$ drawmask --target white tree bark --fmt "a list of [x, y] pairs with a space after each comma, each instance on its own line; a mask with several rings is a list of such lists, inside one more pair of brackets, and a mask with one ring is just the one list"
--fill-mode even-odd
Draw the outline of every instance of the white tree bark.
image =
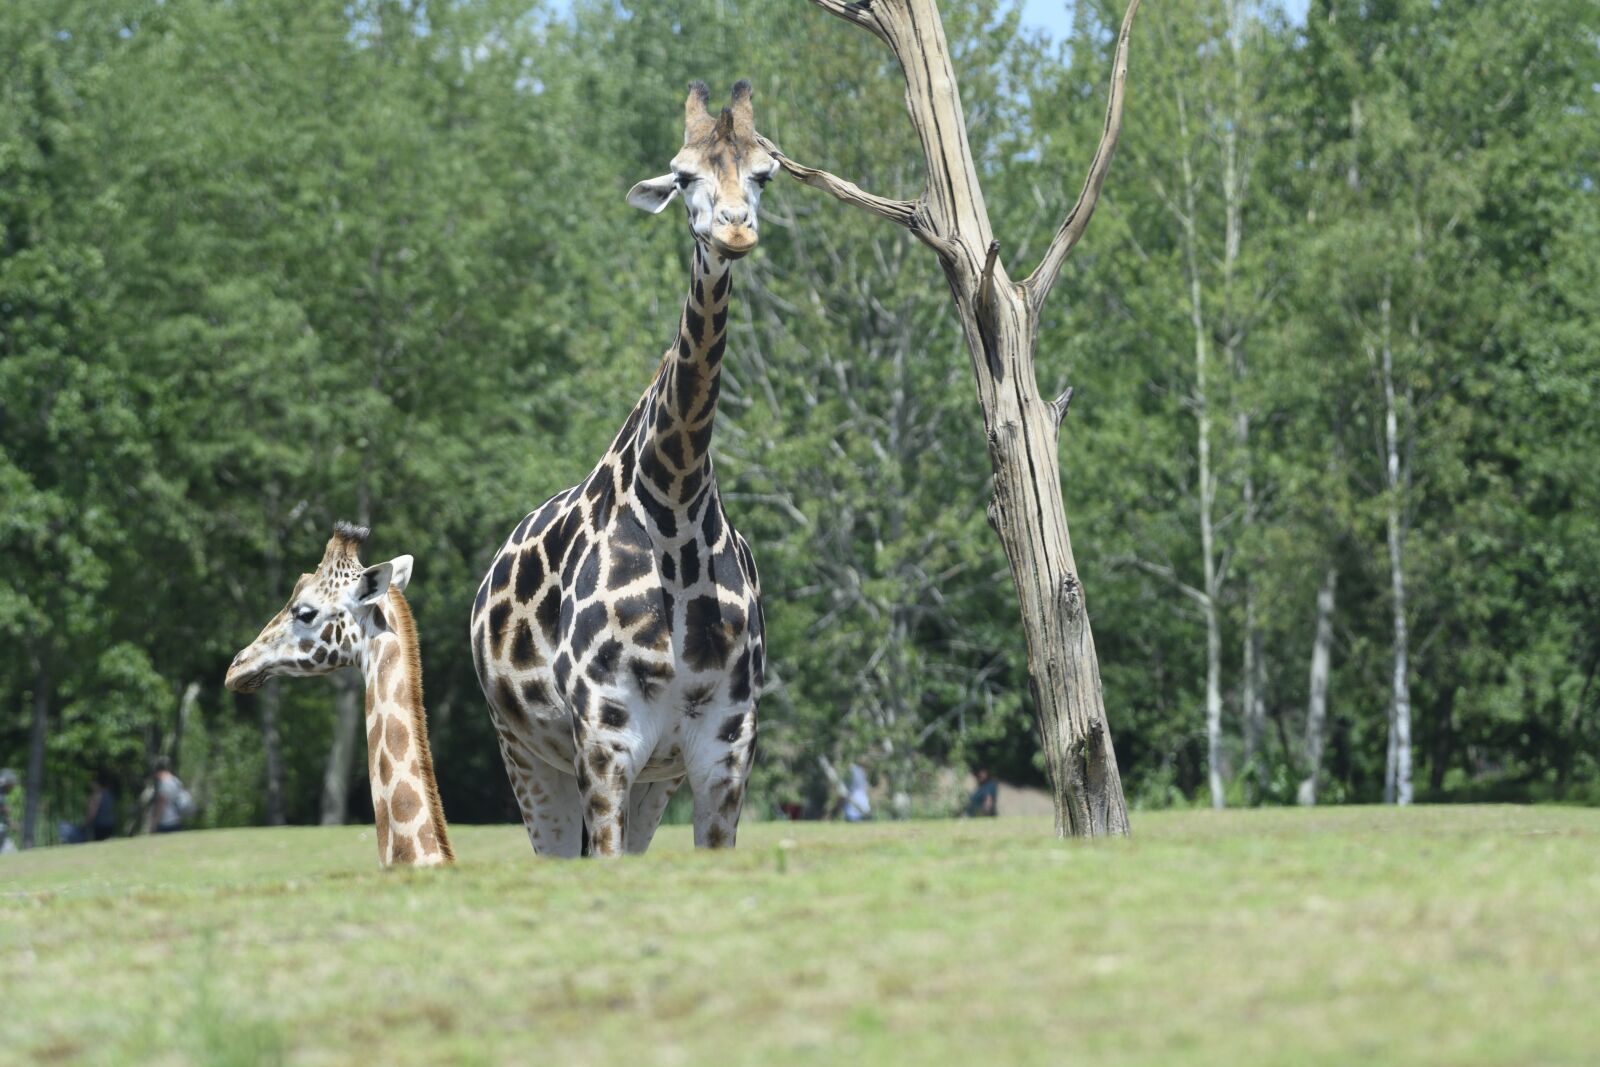
[[1335, 605], [1337, 569], [1329, 566], [1317, 596], [1315, 626], [1310, 668], [1306, 734], [1306, 752], [1307, 774], [1298, 787], [1298, 802], [1303, 805], [1316, 805], [1318, 796], [1325, 741], [1329, 676], [1331, 663], [1332, 621]]
[[926, 179], [923, 195], [914, 203], [877, 197], [824, 171], [798, 164], [767, 143], [789, 174], [848, 203], [904, 226], [936, 252], [962, 323], [983, 415], [995, 485], [988, 513], [1005, 549], [1018, 595], [1027, 642], [1030, 683], [1055, 797], [1058, 836], [1122, 835], [1128, 832], [1127, 812], [1106, 719], [1097, 660], [1082, 587], [1071, 548], [1061, 491], [1058, 432], [1070, 398], [1070, 388], [1052, 402], [1041, 396], [1033, 373], [1039, 312], [1066, 259], [1089, 223], [1120, 132], [1129, 35], [1138, 0], [1132, 0], [1120, 30], [1104, 131], [1081, 194], [1033, 274], [1020, 284], [1010, 281], [991, 228], [968, 139], [953, 64], [935, 0], [812, 0], [817, 6], [874, 34], [892, 49], [905, 75], [907, 107], [922, 144]]
[[[1240, 131], [1246, 122], [1245, 103], [1242, 8], [1236, 0], [1227, 0], [1224, 5], [1230, 61], [1229, 110], [1222, 128], [1223, 166], [1222, 190], [1225, 230], [1222, 262], [1223, 348], [1224, 363], [1233, 369], [1237, 384], [1242, 384], [1248, 375], [1243, 342], [1248, 328], [1239, 310], [1238, 269], [1244, 234], [1243, 214], [1246, 179], [1240, 159]], [[1258, 792], [1265, 792], [1267, 771], [1262, 749], [1265, 732], [1265, 685], [1266, 671], [1263, 636], [1257, 611], [1257, 592], [1253, 573], [1245, 575], [1243, 592], [1245, 612], [1242, 665], [1242, 708], [1245, 765], [1256, 767]], [[1255, 488], [1250, 459], [1251, 419], [1247, 396], [1236, 396], [1233, 406], [1235, 438], [1238, 449], [1242, 496], [1241, 525], [1244, 537], [1256, 520]]]
[[1401, 462], [1393, 368], [1393, 352], [1390, 326], [1392, 313], [1390, 296], [1386, 290], [1381, 302], [1381, 369], [1385, 408], [1385, 465], [1387, 542], [1390, 566], [1393, 622], [1393, 662], [1389, 744], [1386, 770], [1385, 801], [1408, 806], [1413, 800], [1411, 710], [1408, 676], [1408, 639], [1404, 561], [1406, 531], [1404, 511], [1405, 477]]
[[1187, 103], [1181, 88], [1175, 93], [1179, 124], [1181, 177], [1183, 184], [1183, 209], [1177, 213], [1182, 233], [1189, 300], [1190, 321], [1194, 350], [1194, 381], [1189, 403], [1195, 415], [1198, 494], [1198, 519], [1203, 565], [1203, 582], [1198, 599], [1206, 629], [1205, 716], [1208, 776], [1211, 805], [1217, 809], [1225, 806], [1222, 724], [1221, 664], [1222, 643], [1218, 603], [1222, 587], [1217, 552], [1214, 515], [1217, 481], [1211, 458], [1211, 410], [1208, 389], [1210, 333], [1205, 317], [1196, 220], [1196, 178], [1191, 158]]

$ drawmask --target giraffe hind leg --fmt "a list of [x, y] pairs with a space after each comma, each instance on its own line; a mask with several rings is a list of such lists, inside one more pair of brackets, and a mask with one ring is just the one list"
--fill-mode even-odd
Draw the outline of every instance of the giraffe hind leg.
[[654, 781], [635, 784], [630, 794], [624, 845], [624, 850], [629, 854], [642, 854], [647, 850], [670, 800], [685, 779], [681, 778]]
[[694, 797], [694, 839], [697, 848], [730, 848], [734, 846], [746, 787], [755, 749], [756, 729], [755, 703], [707, 712], [703, 719], [702, 734], [693, 742], [687, 774]]

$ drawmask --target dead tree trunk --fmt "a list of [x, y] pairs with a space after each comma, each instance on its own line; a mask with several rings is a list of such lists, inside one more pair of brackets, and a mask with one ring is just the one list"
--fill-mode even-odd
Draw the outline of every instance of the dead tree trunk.
[[1071, 548], [1061, 489], [1058, 432], [1071, 395], [1070, 387], [1051, 402], [1040, 394], [1033, 370], [1040, 310], [1070, 252], [1088, 226], [1120, 132], [1129, 35], [1138, 0], [1131, 1], [1119, 33], [1104, 131], [1081, 193], [1032, 276], [1013, 284], [999, 256], [967, 136], [953, 64], [935, 0], [812, 0], [817, 6], [874, 34], [892, 49], [905, 75], [907, 107], [923, 148], [927, 187], [914, 203], [871, 195], [832, 174], [796, 163], [768, 142], [766, 146], [799, 181], [903, 226], [936, 253], [950, 287], [969, 350], [993, 470], [994, 492], [987, 512], [1006, 553], [1017, 591], [1027, 643], [1030, 686], [1055, 796], [1057, 836], [1126, 835], [1127, 812], [1105, 713], [1099, 670], [1083, 590]]

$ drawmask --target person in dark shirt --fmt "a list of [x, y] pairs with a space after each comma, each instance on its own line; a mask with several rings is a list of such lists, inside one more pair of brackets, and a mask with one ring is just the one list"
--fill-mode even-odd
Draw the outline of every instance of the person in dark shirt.
[[85, 827], [85, 835], [88, 840], [101, 841], [116, 837], [117, 800], [115, 779], [107, 772], [103, 771], [96, 775], [87, 808]]
[[966, 810], [967, 817], [993, 817], [997, 815], [998, 784], [991, 776], [987, 767], [979, 767], [975, 772], [977, 787], [970, 795]]

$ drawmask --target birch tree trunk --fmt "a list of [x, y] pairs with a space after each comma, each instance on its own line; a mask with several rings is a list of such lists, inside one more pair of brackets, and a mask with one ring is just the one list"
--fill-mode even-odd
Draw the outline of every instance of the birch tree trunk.
[[347, 821], [353, 759], [364, 713], [364, 704], [361, 677], [355, 671], [347, 669], [336, 674], [333, 680], [336, 691], [336, 712], [332, 739], [323, 777], [320, 813], [320, 825], [342, 825]]
[[1194, 351], [1195, 377], [1190, 402], [1195, 415], [1198, 494], [1198, 517], [1203, 567], [1203, 583], [1199, 600], [1206, 629], [1205, 721], [1207, 742], [1209, 791], [1213, 808], [1225, 808], [1221, 678], [1221, 635], [1218, 605], [1221, 585], [1216, 546], [1214, 512], [1217, 481], [1211, 458], [1211, 420], [1208, 388], [1209, 356], [1209, 328], [1205, 320], [1196, 228], [1196, 178], [1191, 160], [1186, 98], [1180, 88], [1176, 95], [1181, 151], [1180, 156], [1184, 203], [1178, 219], [1182, 230]]
[[1393, 374], [1393, 352], [1390, 327], [1392, 311], [1390, 295], [1386, 290], [1381, 302], [1381, 367], [1385, 409], [1385, 462], [1387, 542], [1390, 566], [1393, 621], [1393, 662], [1389, 744], [1384, 801], [1409, 806], [1413, 797], [1411, 730], [1411, 708], [1408, 675], [1408, 639], [1404, 569], [1405, 520], [1403, 512], [1404, 490]]
[[1105, 127], [1081, 195], [1033, 274], [1020, 284], [1010, 281], [992, 231], [968, 139], [951, 57], [935, 0], [812, 0], [817, 6], [874, 34], [892, 49], [905, 75], [907, 106], [923, 150], [927, 186], [917, 202], [897, 201], [875, 196], [831, 174], [796, 163], [768, 141], [766, 147], [796, 179], [903, 226], [936, 252], [966, 337], [995, 482], [988, 515], [1001, 540], [1016, 588], [1027, 642], [1030, 685], [1054, 793], [1057, 836], [1125, 835], [1128, 831], [1127, 812], [1104, 708], [1099, 671], [1083, 590], [1071, 548], [1061, 490], [1058, 433], [1072, 390], [1051, 401], [1041, 396], [1033, 373], [1039, 312], [1065, 260], [1089, 222], [1120, 131], [1129, 31], [1139, 0], [1131, 2], [1119, 34]]
[[[1243, 70], [1241, 9], [1237, 0], [1229, 0], [1225, 5], [1230, 63], [1230, 113], [1222, 124], [1224, 224], [1225, 228], [1222, 264], [1223, 346], [1224, 363], [1233, 369], [1237, 385], [1243, 383], [1248, 374], [1243, 343], [1247, 327], [1240, 316], [1237, 271], [1242, 249], [1245, 175], [1240, 163], [1240, 131], [1246, 120]], [[1244, 577], [1244, 628], [1242, 664], [1242, 709], [1245, 765], [1256, 768], [1258, 795], [1266, 793], [1267, 769], [1262, 750], [1265, 732], [1265, 667], [1264, 641], [1257, 612], [1257, 592], [1253, 572]], [[1239, 454], [1242, 506], [1240, 517], [1243, 537], [1247, 540], [1256, 516], [1255, 488], [1250, 455], [1251, 417], [1247, 398], [1241, 389], [1233, 404], [1235, 438]]]
[[1317, 595], [1316, 618], [1310, 668], [1306, 737], [1307, 777], [1299, 784], [1298, 801], [1301, 805], [1316, 805], [1324, 751], [1329, 677], [1331, 661], [1332, 619], [1335, 606], [1337, 569], [1329, 566]]
[[52, 681], [47, 667], [41, 661], [36, 668], [34, 684], [32, 719], [30, 729], [24, 813], [20, 848], [31, 849], [36, 843], [37, 827], [44, 791], [45, 760]]

